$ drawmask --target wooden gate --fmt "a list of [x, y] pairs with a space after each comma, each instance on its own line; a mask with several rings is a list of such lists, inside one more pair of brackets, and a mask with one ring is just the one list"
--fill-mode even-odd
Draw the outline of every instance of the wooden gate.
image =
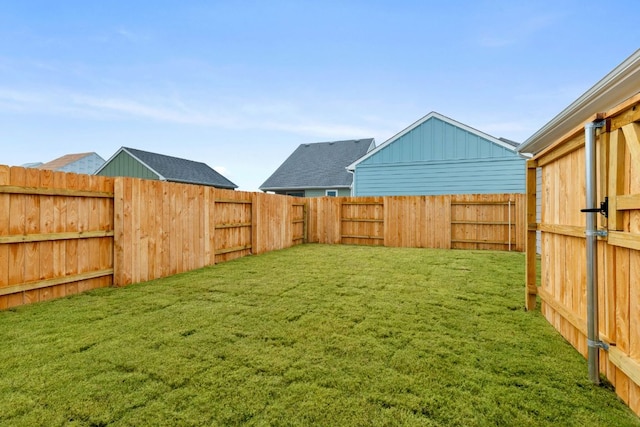
[[451, 201], [451, 248], [459, 249], [515, 250], [517, 233], [516, 227], [518, 211], [521, 207], [519, 202], [521, 198], [516, 195], [479, 195], [472, 198], [463, 196], [455, 196]]
[[[600, 350], [600, 370], [615, 387], [617, 393], [636, 413], [640, 413], [640, 94], [627, 102], [589, 120], [604, 119], [606, 124], [597, 137], [597, 158], [598, 202], [608, 202], [606, 215], [598, 215], [597, 227], [604, 233], [598, 238], [597, 263], [599, 337], [609, 348]], [[535, 307], [537, 294], [542, 302], [541, 313], [583, 356], [587, 356], [587, 330], [585, 214], [580, 211], [585, 207], [585, 147], [584, 129], [579, 127], [530, 160], [527, 165], [527, 272], [526, 303], [528, 310]], [[540, 223], [536, 223], [536, 169], [541, 169], [542, 179], [540, 198], [542, 203]], [[541, 284], [536, 286], [536, 231], [541, 232]]]

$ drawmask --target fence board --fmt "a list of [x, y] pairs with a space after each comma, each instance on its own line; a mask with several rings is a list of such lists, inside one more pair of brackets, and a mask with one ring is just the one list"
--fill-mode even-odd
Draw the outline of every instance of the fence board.
[[[110, 178], [17, 168], [0, 167], [0, 268], [0, 288], [21, 290], [8, 295], [0, 295], [0, 309], [25, 303], [59, 297], [98, 287], [114, 285], [119, 286], [166, 276], [243, 256], [280, 249], [304, 242], [363, 244], [420, 247], [451, 247], [452, 196], [329, 198], [305, 199], [258, 193], [248, 193], [198, 186], [128, 178]], [[492, 199], [488, 196], [464, 196], [469, 205], [460, 208], [472, 213], [472, 221], [491, 222], [491, 213], [483, 212], [478, 220], [479, 201]], [[481, 238], [490, 239], [490, 231], [485, 231]]]
[[[53, 271], [53, 241], [44, 241], [39, 244], [39, 273], [38, 280], [45, 280], [54, 276]], [[40, 204], [40, 234], [46, 234], [53, 233], [54, 229], [53, 208], [54, 207], [53, 196], [42, 196]], [[40, 188], [53, 189], [53, 171], [45, 170], [40, 173]], [[51, 287], [46, 287], [40, 290], [40, 301], [48, 300], [53, 298]]]
[[[53, 201], [53, 233], [66, 233], [67, 209], [66, 198], [62, 197], [55, 197]], [[53, 241], [52, 258], [53, 268], [52, 277], [60, 277], [65, 275], [66, 265], [66, 241]], [[53, 172], [53, 186], [57, 189], [66, 188], [66, 180], [67, 174], [62, 172]], [[49, 287], [52, 298], [58, 298], [66, 296], [66, 284]]]
[[[12, 194], [10, 197], [9, 220], [9, 232], [11, 235], [22, 234], [26, 234], [26, 226], [25, 211], [26, 203], [25, 196]], [[16, 285], [24, 282], [25, 245], [9, 245], [9, 285]], [[10, 170], [10, 185], [15, 186], [26, 186], [26, 173], [25, 169], [12, 167]], [[9, 306], [21, 305], [24, 304], [24, 293], [20, 292], [10, 296], [9, 302]]]
[[[10, 234], [9, 225], [9, 215], [1, 213], [6, 212], [6, 213], [10, 212], [10, 194], [0, 194], [0, 232], [0, 236], [8, 235]], [[9, 249], [8, 245], [0, 245], [0, 289], [9, 285], [9, 269], [10, 265], [9, 254]], [[10, 185], [10, 172], [9, 167], [0, 165], [0, 185]], [[8, 308], [9, 306], [8, 302], [9, 298], [8, 296], [0, 296], [0, 310]]]

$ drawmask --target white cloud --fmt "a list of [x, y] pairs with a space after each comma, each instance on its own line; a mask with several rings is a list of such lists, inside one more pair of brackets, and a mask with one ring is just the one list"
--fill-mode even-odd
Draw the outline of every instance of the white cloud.
[[278, 100], [246, 103], [241, 100], [227, 100], [205, 105], [190, 105], [175, 97], [150, 97], [140, 96], [141, 100], [116, 96], [104, 97], [61, 90], [37, 91], [23, 91], [4, 88], [0, 88], [0, 111], [47, 114], [107, 120], [148, 120], [167, 123], [221, 128], [231, 130], [256, 130], [284, 132], [316, 138], [336, 139], [345, 138], [363, 138], [390, 133], [389, 124], [361, 116], [333, 118], [325, 115], [304, 114], [299, 111], [305, 110], [294, 103]]

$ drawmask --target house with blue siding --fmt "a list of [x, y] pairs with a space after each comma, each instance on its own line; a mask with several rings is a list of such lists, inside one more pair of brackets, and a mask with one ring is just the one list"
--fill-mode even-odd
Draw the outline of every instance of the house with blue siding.
[[413, 195], [517, 193], [525, 193], [525, 160], [516, 153], [517, 143], [503, 138], [496, 138], [435, 112], [427, 115], [348, 166], [347, 170], [354, 173], [353, 196]]

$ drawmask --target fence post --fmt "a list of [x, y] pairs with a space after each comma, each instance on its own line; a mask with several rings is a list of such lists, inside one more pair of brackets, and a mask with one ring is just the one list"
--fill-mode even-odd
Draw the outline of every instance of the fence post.
[[255, 192], [251, 194], [251, 243], [251, 254], [255, 255], [260, 253], [259, 248], [259, 244], [258, 221], [259, 215], [260, 197], [261, 197], [260, 193]]
[[536, 173], [537, 161], [533, 160], [528, 160], [526, 164], [526, 206], [527, 210], [526, 219], [526, 269], [525, 306], [526, 310], [531, 310], [535, 309], [536, 305], [537, 285], [536, 287], [536, 232], [537, 228], [536, 219]]
[[303, 206], [303, 243], [308, 243], [308, 201], [305, 200], [305, 202]]

